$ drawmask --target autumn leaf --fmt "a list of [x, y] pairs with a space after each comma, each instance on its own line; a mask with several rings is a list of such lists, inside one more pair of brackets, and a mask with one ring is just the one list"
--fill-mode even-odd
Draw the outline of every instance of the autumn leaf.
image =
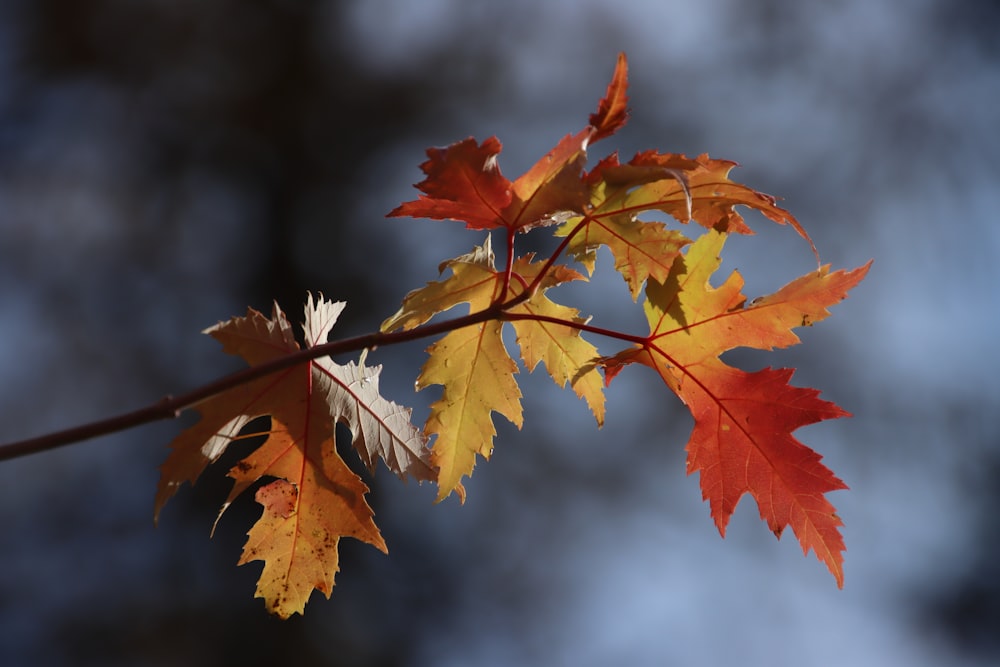
[[[250, 530], [239, 564], [260, 560], [265, 562], [255, 595], [264, 598], [269, 610], [284, 618], [302, 611], [314, 588], [329, 597], [338, 567], [338, 546], [341, 536], [353, 537], [386, 552], [386, 545], [372, 519], [372, 511], [364, 498], [369, 488], [345, 463], [336, 450], [335, 427], [341, 421], [353, 434], [353, 446], [370, 470], [380, 458], [396, 475], [428, 481], [436, 478], [422, 434], [410, 423], [410, 411], [380, 397], [378, 390], [379, 368], [354, 363], [340, 365], [321, 357], [236, 387], [197, 404], [200, 420], [174, 440], [170, 456], [163, 465], [156, 500], [156, 516], [183, 482], [192, 483], [241, 436], [240, 429], [257, 417], [270, 416], [271, 427], [261, 445], [241, 459], [228, 473], [235, 483], [218, 516], [242, 493], [262, 480], [273, 479], [256, 490], [255, 498], [263, 507], [262, 516]], [[290, 354], [299, 349], [289, 322], [276, 304], [271, 319], [251, 309], [246, 317], [234, 318], [205, 331], [222, 343], [226, 352], [240, 356], [253, 366]], [[306, 305], [304, 331], [307, 348], [324, 343], [345, 304], [321, 299], [314, 304], [311, 295]]]
[[597, 112], [590, 116], [590, 126], [592, 130], [590, 141], [594, 142], [613, 134], [625, 124], [628, 118], [627, 97], [628, 76], [627, 59], [625, 53], [619, 53], [612, 79], [608, 86], [606, 93], [599, 103]]
[[617, 164], [617, 160], [612, 157], [602, 161], [587, 180], [591, 191], [589, 212], [584, 216], [570, 218], [555, 231], [557, 236], [567, 237], [566, 251], [592, 274], [595, 267], [597, 249], [603, 245], [610, 250], [615, 259], [615, 268], [624, 278], [635, 301], [647, 278], [662, 280], [666, 278], [675, 259], [689, 240], [679, 230], [669, 229], [663, 222], [642, 220], [637, 216], [649, 206], [637, 205], [629, 199], [633, 188], [649, 181], [674, 180], [677, 190], [684, 192], [683, 174], [662, 169], [633, 174], [633, 178], [627, 181], [615, 180], [609, 182], [602, 177], [609, 165]]
[[[495, 319], [452, 331], [427, 349], [429, 357], [416, 382], [418, 389], [442, 384], [442, 397], [432, 405], [424, 433], [436, 437], [432, 449], [432, 462], [439, 470], [439, 501], [455, 490], [464, 498], [461, 479], [472, 473], [477, 455], [490, 458], [496, 433], [491, 414], [496, 411], [520, 428], [522, 422], [521, 395], [514, 376], [519, 370], [504, 346], [499, 309]], [[505, 310], [514, 327], [523, 360], [530, 372], [543, 362], [555, 383], [561, 387], [569, 383], [577, 395], [586, 400], [600, 425], [604, 418], [604, 398], [601, 380], [593, 362], [598, 358], [597, 349], [583, 338], [572, 324], [582, 322], [577, 310], [556, 304], [544, 296], [544, 291], [561, 283], [584, 278], [581, 274], [561, 265], [546, 268], [528, 255], [515, 261], [512, 273], [518, 278], [507, 286], [509, 299], [519, 302]], [[410, 330], [423, 324], [435, 315], [465, 302], [473, 313], [496, 307], [504, 288], [505, 275], [494, 268], [489, 238], [472, 252], [444, 264], [453, 274], [406, 295], [400, 310], [382, 324], [382, 331]], [[537, 279], [538, 286], [529, 299], [519, 300], [523, 291]]]
[[[521, 315], [524, 319], [512, 319], [523, 362], [530, 372], [541, 362], [557, 386], [563, 387], [569, 384], [577, 396], [585, 400], [599, 426], [603, 425], [605, 416], [605, 399], [601, 377], [594, 364], [598, 357], [597, 348], [581, 337], [579, 330], [558, 322], [585, 323], [577, 309], [555, 303], [546, 296], [545, 291], [562, 283], [586, 279], [581, 274], [565, 266], [555, 265], [542, 275], [543, 263], [533, 261], [530, 254], [516, 260], [513, 271], [529, 285], [542, 276], [538, 288], [531, 298], [509, 309], [508, 316], [512, 318]], [[521, 294], [519, 282], [513, 289], [516, 296]]]
[[495, 432], [491, 412], [500, 413], [519, 428], [522, 424], [521, 394], [514, 378], [517, 368], [507, 352], [501, 338], [501, 324], [494, 320], [451, 332], [428, 348], [429, 359], [422, 368], [417, 384], [419, 390], [435, 384], [443, 385], [442, 397], [433, 403], [425, 428], [426, 435], [437, 435], [432, 452], [432, 461], [439, 469], [439, 501], [459, 488], [462, 477], [472, 474], [477, 453], [488, 460], [492, 452]]
[[425, 287], [412, 291], [405, 296], [401, 307], [394, 315], [383, 322], [380, 329], [383, 333], [400, 329], [411, 330], [425, 323], [437, 314], [464, 303], [490, 305], [498, 294], [491, 239], [488, 234], [484, 244], [476, 247], [469, 253], [442, 263], [439, 267], [440, 274], [449, 269], [453, 274], [444, 280], [428, 282]]
[[726, 235], [712, 230], [692, 244], [664, 282], [649, 281], [644, 308], [651, 332], [644, 343], [603, 360], [608, 382], [627, 364], [640, 363], [651, 367], [691, 410], [696, 422], [688, 446], [688, 473], [699, 472], [703, 497], [709, 501], [714, 520], [722, 535], [742, 495], [749, 492], [757, 503], [762, 518], [777, 536], [790, 524], [805, 553], [812, 549], [842, 587], [844, 543], [838, 528], [843, 524], [824, 494], [847, 486], [819, 461], [821, 457], [791, 435], [801, 426], [849, 414], [818, 396], [818, 391], [790, 386], [791, 370], [770, 368], [750, 373], [728, 366], [718, 358], [722, 352], [737, 347], [768, 349], [788, 346], [799, 342], [791, 328], [815, 323], [829, 315], [827, 307], [841, 300], [867, 273], [868, 265], [851, 271], [829, 272], [828, 265], [800, 278], [770, 296], [745, 306], [741, 278], [735, 271], [719, 288], [712, 288], [708, 278], [719, 268], [719, 255]]
[[[677, 154], [663, 154], [656, 151], [646, 151], [637, 154], [625, 168], [677, 171], [683, 174], [683, 189], [669, 179], [660, 179], [641, 185], [631, 196], [630, 204], [648, 210], [659, 210], [669, 213], [681, 222], [693, 220], [707, 228], [730, 233], [753, 234], [735, 207], [742, 206], [758, 211], [774, 222], [791, 226], [810, 246], [815, 255], [816, 249], [810, 237], [791, 213], [776, 205], [776, 198], [731, 180], [728, 174], [739, 164], [730, 160], [712, 159], [706, 153], [693, 158]], [[604, 179], [615, 181], [622, 177], [610, 169], [601, 175]]]
[[[365, 498], [369, 487], [342, 461], [334, 442], [337, 423], [347, 426], [362, 462], [373, 473], [379, 459], [399, 477], [436, 481], [439, 502], [454, 492], [464, 501], [463, 481], [494, 449], [496, 413], [521, 428], [524, 399], [517, 381], [520, 366], [507, 346], [516, 340], [520, 361], [530, 373], [542, 365], [558, 387], [570, 386], [602, 426], [605, 418], [605, 387], [629, 364], [651, 367], [691, 410], [695, 422], [687, 447], [687, 473], [699, 472], [702, 495], [722, 536], [742, 496], [751, 494], [764, 521], [778, 537], [790, 525], [805, 554], [812, 550], [843, 586], [842, 523], [826, 494], [847, 487], [793, 433], [802, 426], [849, 415], [813, 389], [791, 386], [793, 370], [768, 368], [750, 373], [723, 363], [721, 354], [739, 346], [767, 350], [798, 344], [794, 329], [820, 321], [867, 273], [868, 265], [846, 272], [820, 266], [815, 246], [798, 221], [772, 197], [730, 179], [735, 161], [645, 150], [623, 164], [614, 153], [585, 171], [589, 146], [621, 129], [628, 119], [628, 67], [623, 53], [587, 127], [567, 135], [517, 179], [509, 180], [499, 170], [500, 140], [471, 138], [427, 152], [418, 199], [402, 204], [388, 215], [458, 221], [488, 234], [483, 245], [438, 265], [439, 278], [407, 294], [397, 312], [383, 322], [378, 332], [323, 347], [344, 305], [308, 298], [303, 343], [314, 359], [289, 366], [287, 357], [301, 351], [291, 326], [276, 304], [270, 319], [255, 310], [206, 331], [256, 369], [255, 379], [204, 399], [199, 392], [176, 404], [182, 409], [194, 405], [202, 418], [174, 441], [157, 490], [156, 514], [184, 481], [193, 482], [235, 442], [255, 436], [264, 440], [228, 470], [234, 485], [218, 516], [251, 487], [263, 513], [250, 531], [239, 563], [264, 562], [256, 593], [282, 618], [301, 612], [314, 589], [330, 597], [338, 564], [339, 538], [349, 536], [387, 550]], [[734, 271], [718, 288], [709, 284], [728, 234], [753, 234], [740, 206], [796, 231], [817, 255], [818, 269], [747, 305], [741, 276]], [[430, 346], [414, 387], [441, 386], [421, 432], [410, 423], [410, 411], [384, 399], [378, 390], [379, 367], [335, 363], [319, 353], [401, 343], [440, 335]], [[609, 250], [634, 302], [640, 296], [650, 332], [645, 336], [591, 324], [576, 308], [552, 301], [553, 288], [589, 279], [601, 247]], [[521, 235], [545, 227], [556, 236], [550, 256], [540, 260], [531, 252], [518, 252]], [[615, 355], [602, 357], [583, 333], [633, 344]], [[502, 229], [504, 256], [498, 270], [489, 231]], [[249, 423], [267, 416], [271, 425], [265, 433], [246, 433]], [[460, 306], [468, 313], [429, 321]], [[560, 264], [567, 257], [580, 267]]]
[[427, 177], [415, 186], [423, 193], [418, 200], [404, 203], [389, 213], [390, 217], [410, 216], [439, 220], [450, 219], [463, 221], [469, 229], [491, 229], [503, 224], [502, 213], [511, 203], [513, 198], [512, 185], [501, 173], [496, 159], [503, 147], [494, 136], [479, 144], [471, 137], [444, 148], [431, 148], [427, 150], [428, 159], [420, 167]]
[[705, 154], [692, 159], [682, 155], [648, 151], [638, 154], [626, 164], [620, 164], [615, 154], [603, 160], [584, 177], [590, 192], [588, 209], [585, 215], [569, 217], [556, 231], [557, 236], [568, 237], [567, 252], [593, 273], [597, 247], [606, 246], [615, 258], [615, 268], [624, 278], [634, 300], [638, 296], [646, 279], [664, 282], [675, 259], [689, 240], [687, 236], [659, 221], [640, 219], [642, 213], [664, 212], [682, 223], [694, 221], [708, 228], [730, 233], [753, 234], [735, 207], [742, 206], [757, 210], [774, 222], [791, 225], [808, 243], [815, 254], [815, 246], [798, 221], [787, 211], [777, 206], [773, 197], [730, 180], [728, 175], [736, 162], [711, 159]]
[[[514, 376], [519, 370], [507, 352], [501, 336], [502, 322], [493, 319], [452, 331], [426, 349], [429, 356], [418, 377], [416, 387], [420, 390], [432, 385], [443, 385], [442, 397], [433, 403], [424, 430], [426, 436], [436, 436], [432, 450], [432, 464], [438, 468], [439, 502], [455, 490], [464, 502], [465, 493], [460, 480], [473, 472], [477, 454], [488, 460], [492, 452], [495, 430], [491, 413], [498, 412], [520, 428], [522, 423], [521, 394]], [[441, 268], [450, 268], [452, 275], [444, 280], [433, 282], [407, 295], [399, 312], [382, 324], [382, 332], [416, 328], [438, 313], [467, 302], [472, 312], [488, 309], [496, 300], [503, 287], [494, 268], [488, 236], [486, 243], [468, 254], [445, 263]]]
[[627, 120], [627, 66], [625, 55], [621, 54], [605, 97], [599, 103], [598, 111], [590, 116], [590, 125], [576, 134], [568, 135], [513, 183], [500, 174], [498, 159], [502, 146], [494, 136], [479, 144], [471, 137], [444, 148], [432, 148], [427, 151], [428, 159], [420, 166], [426, 177], [415, 186], [423, 193], [418, 200], [406, 202], [389, 213], [390, 218], [406, 216], [439, 220], [451, 219], [464, 222], [469, 229], [488, 230], [500, 227], [519, 232], [560, 222], [573, 213], [581, 213], [588, 200], [588, 192], [580, 177], [586, 161], [588, 145], [617, 131]]

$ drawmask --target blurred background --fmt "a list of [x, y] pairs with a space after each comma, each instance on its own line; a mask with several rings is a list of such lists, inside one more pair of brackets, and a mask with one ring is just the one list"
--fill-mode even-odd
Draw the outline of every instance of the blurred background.
[[[314, 594], [305, 616], [278, 622], [252, 596], [260, 565], [234, 566], [257, 510], [250, 497], [233, 507], [209, 541], [210, 526], [227, 489], [221, 468], [194, 489], [186, 486], [151, 525], [157, 468], [182, 423], [162, 423], [0, 465], [0, 665], [198, 665], [283, 663], [392, 666], [607, 665], [985, 665], [1000, 662], [1000, 437], [995, 258], [1000, 250], [1000, 4], [958, 0], [754, 1], [320, 1], [0, 0], [0, 441], [8, 442], [132, 409], [241, 367], [199, 330], [277, 299], [296, 322], [308, 289], [349, 303], [333, 334], [345, 336], [374, 330], [408, 291], [436, 278], [437, 262], [467, 251], [483, 237], [452, 223], [383, 218], [399, 202], [413, 198], [425, 147], [496, 134], [505, 144], [500, 166], [514, 178], [566, 133], [581, 129], [603, 93], [619, 50], [630, 56], [632, 119], [620, 134], [595, 146], [590, 158], [651, 148], [737, 160], [735, 179], [783, 198], [836, 269], [876, 260], [868, 279], [819, 326], [803, 331], [804, 346], [772, 354], [732, 354], [741, 365], [797, 366], [796, 384], [815, 387], [857, 416], [797, 432], [852, 489], [830, 496], [846, 524], [846, 587], [839, 591], [828, 571], [789, 536], [777, 543], [746, 498], [722, 541], [683, 459], [692, 420], [652, 374], [629, 368], [609, 390], [608, 423], [599, 432], [584, 405], [539, 374], [521, 377], [527, 422], [521, 433], [500, 419], [495, 456], [468, 483], [469, 500], [433, 506], [434, 488], [402, 483], [382, 468], [369, 495], [391, 555], [345, 539], [332, 600]], [[751, 298], [771, 291], [815, 266], [807, 246], [791, 231], [750, 215], [758, 237], [730, 241], [723, 270], [741, 269]], [[412, 393], [425, 344], [378, 350], [383, 393], [424, 416], [436, 390]], [[645, 330], [606, 254], [595, 276], [598, 297], [578, 304], [600, 324]]]

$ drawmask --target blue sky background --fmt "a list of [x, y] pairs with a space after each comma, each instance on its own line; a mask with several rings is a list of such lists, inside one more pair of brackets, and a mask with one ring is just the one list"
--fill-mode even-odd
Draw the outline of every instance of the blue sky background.
[[[649, 148], [737, 160], [736, 179], [783, 198], [836, 269], [876, 261], [867, 280], [791, 351], [732, 356], [745, 365], [796, 366], [795, 383], [815, 387], [856, 416], [798, 432], [852, 488], [830, 496], [847, 526], [845, 589], [789, 536], [777, 543], [747, 499], [721, 540], [683, 460], [691, 420], [652, 375], [631, 368], [610, 387], [607, 426], [598, 432], [585, 407], [542, 375], [522, 377], [527, 423], [520, 433], [500, 420], [494, 460], [476, 467], [467, 502], [432, 505], [434, 491], [377, 474], [371, 499], [391, 555], [346, 541], [333, 599], [313, 598], [304, 617], [278, 623], [251, 597], [260, 565], [234, 567], [255, 506], [234, 507], [211, 542], [207, 533], [226, 488], [219, 480], [181, 491], [153, 529], [151, 515], [158, 465], [180, 424], [158, 424], [0, 466], [0, 664], [260, 664], [274, 657], [347, 665], [986, 665], [999, 657], [1000, 569], [995, 564], [1000, 454], [995, 258], [1000, 250], [1000, 54], [996, 5], [942, 0], [809, 2], [461, 2], [243, 3], [5, 2], [0, 5], [0, 441], [11, 441], [144, 405], [237, 368], [200, 329], [278, 298], [296, 321], [307, 289], [349, 302], [336, 331], [345, 336], [374, 329], [407, 291], [435, 277], [435, 266], [483, 239], [455, 224], [384, 219], [385, 212], [413, 196], [425, 147], [495, 134], [505, 143], [500, 167], [513, 178], [592, 113], [622, 49], [630, 56], [632, 119], [620, 134], [594, 147], [591, 158]], [[723, 270], [740, 269], [751, 297], [772, 291], [813, 267], [811, 252], [792, 231], [750, 216], [758, 236], [728, 243]], [[423, 345], [379, 350], [383, 393], [425, 415], [434, 391], [412, 394]], [[599, 321], [641, 331], [641, 315], [601, 255], [593, 300], [580, 305]]]

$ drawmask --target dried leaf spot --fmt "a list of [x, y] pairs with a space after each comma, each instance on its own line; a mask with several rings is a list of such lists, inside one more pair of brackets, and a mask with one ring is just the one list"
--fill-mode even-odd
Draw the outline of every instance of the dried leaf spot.
[[278, 479], [259, 488], [255, 494], [255, 500], [263, 506], [265, 510], [275, 516], [286, 519], [294, 514], [298, 498], [298, 491], [294, 484]]

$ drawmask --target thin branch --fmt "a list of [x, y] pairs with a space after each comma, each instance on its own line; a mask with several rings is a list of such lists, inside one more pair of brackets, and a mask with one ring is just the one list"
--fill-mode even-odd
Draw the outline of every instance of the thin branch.
[[[563, 240], [534, 281], [519, 294], [476, 313], [414, 328], [410, 330], [386, 333], [376, 332], [330, 342], [293, 352], [272, 361], [238, 371], [180, 395], [165, 397], [147, 406], [111, 417], [37, 437], [0, 445], [0, 462], [45, 451], [126, 430], [151, 422], [175, 418], [198, 403], [240, 385], [318, 358], [411, 341], [444, 333], [493, 319], [508, 321], [529, 319], [548, 322], [591, 333], [643, 345], [646, 338], [576, 322], [537, 314], [512, 314], [507, 311], [532, 297], [541, 279], [556, 260], [571, 238], [586, 223], [587, 217]], [[508, 256], [512, 257], [512, 236], [508, 241]], [[507, 271], [511, 270], [512, 262], [508, 261]]]
[[589, 214], [585, 214], [581, 220], [563, 239], [550, 256], [529, 287], [525, 292], [531, 294], [535, 293], [547, 273], [562, 254], [569, 244], [573, 237], [593, 220]]
[[504, 312], [497, 318], [503, 321], [516, 321], [527, 320], [543, 322], [559, 325], [585, 332], [633, 343], [639, 345], [646, 345], [649, 340], [649, 336], [639, 336], [618, 331], [590, 325], [586, 323], [533, 313], [529, 314], [523, 313], [508, 313]]
[[443, 333], [498, 318], [504, 308], [513, 306], [513, 301], [464, 316], [403, 331], [388, 333], [377, 332], [326, 343], [294, 352], [274, 360], [233, 373], [181, 395], [165, 397], [154, 403], [133, 411], [37, 437], [0, 445], [0, 462], [49, 450], [122, 431], [151, 422], [174, 418], [198, 403], [235, 387], [317, 358], [411, 341]]

